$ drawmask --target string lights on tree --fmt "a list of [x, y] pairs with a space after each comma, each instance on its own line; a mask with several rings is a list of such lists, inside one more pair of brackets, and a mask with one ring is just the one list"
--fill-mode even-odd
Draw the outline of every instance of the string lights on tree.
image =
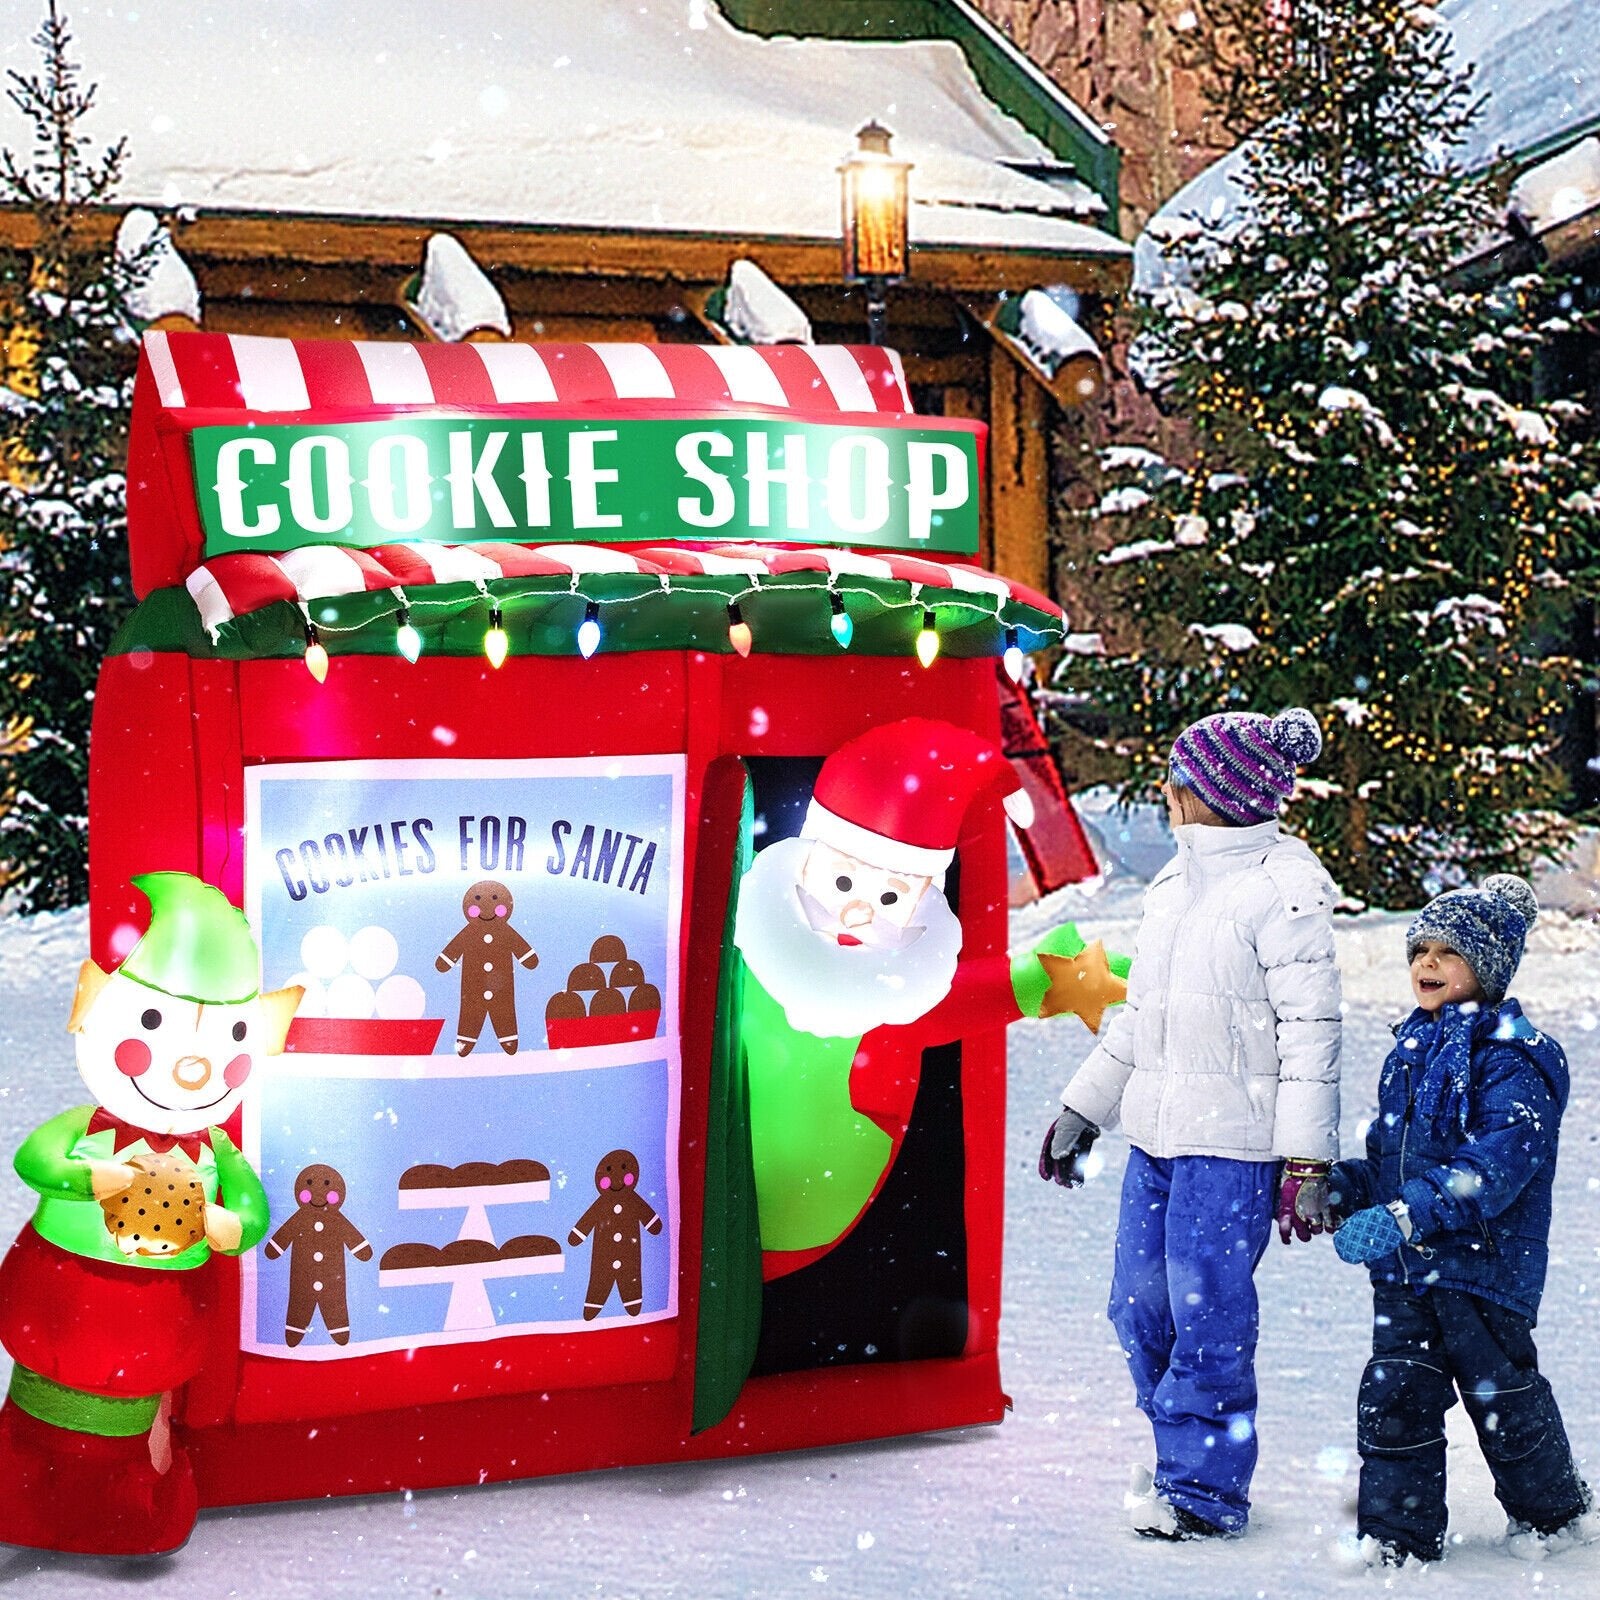
[[1164, 408], [1186, 418], [1187, 459], [1169, 463], [1152, 452], [1110, 451], [1082, 571], [1106, 654], [1070, 656], [1061, 671], [1112, 723], [1093, 739], [1143, 793], [1162, 775], [1171, 739], [1183, 724], [1211, 711], [1302, 704], [1316, 709], [1329, 743], [1292, 814], [1350, 895], [1382, 904], [1416, 904], [1440, 887], [1439, 873], [1525, 869], [1568, 786], [1555, 751], [1575, 672], [1539, 640], [1569, 634], [1567, 586], [1593, 594], [1600, 571], [1600, 542], [1575, 493], [1595, 476], [1595, 449], [1560, 406], [1539, 403], [1533, 362], [1561, 316], [1558, 286], [1528, 278], [1500, 288], [1462, 278], [1459, 268], [1495, 230], [1499, 202], [1491, 186], [1440, 157], [1459, 146], [1479, 95], [1451, 63], [1447, 30], [1418, 27], [1410, 0], [1298, 0], [1263, 31], [1258, 0], [1210, 0], [1211, 29], [1244, 52], [1219, 80], [1248, 171], [1234, 210], [1182, 243], [1183, 271], [1142, 313], [1136, 351], [1160, 382]]

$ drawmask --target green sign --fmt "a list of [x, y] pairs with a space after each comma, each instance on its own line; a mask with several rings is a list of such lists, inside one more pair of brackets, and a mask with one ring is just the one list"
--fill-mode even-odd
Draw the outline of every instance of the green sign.
[[864, 427], [751, 417], [573, 420], [398, 415], [379, 421], [312, 426], [200, 427], [191, 436], [206, 556], [247, 550], [282, 551], [317, 542], [369, 546], [392, 542], [748, 540], [843, 544], [955, 554], [977, 553], [979, 486], [975, 430], [955, 424]]

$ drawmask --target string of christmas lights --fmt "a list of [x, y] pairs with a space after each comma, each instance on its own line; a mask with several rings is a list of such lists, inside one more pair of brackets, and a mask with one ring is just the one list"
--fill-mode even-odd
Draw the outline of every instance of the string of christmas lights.
[[[489, 612], [481, 649], [492, 667], [498, 669], [511, 655], [511, 639], [504, 625], [505, 607], [527, 600], [582, 600], [585, 610], [573, 638], [579, 656], [589, 660], [604, 647], [604, 610], [635, 605], [674, 591], [669, 575], [659, 575], [659, 589], [632, 595], [602, 597], [586, 594], [576, 573], [569, 588], [556, 594], [547, 589], [504, 590], [494, 594], [480, 581], [475, 597], [437, 600], [393, 588], [397, 606], [389, 615], [396, 650], [414, 665], [426, 649], [423, 635], [413, 618], [434, 610], [454, 614], [479, 605]], [[911, 582], [907, 600], [893, 600], [864, 585], [835, 580], [826, 585], [829, 633], [840, 649], [848, 650], [854, 641], [855, 623], [846, 604], [847, 595], [871, 601], [877, 615], [916, 610], [921, 617], [913, 648], [923, 668], [931, 667], [943, 651], [940, 612], [946, 613], [944, 629], [990, 620], [1002, 631], [1001, 665], [1013, 681], [1020, 681], [1026, 668], [1019, 625], [1004, 620], [1005, 597], [958, 590], [939, 590], [937, 601], [931, 601], [923, 585]], [[321, 623], [313, 620], [308, 602], [302, 601], [305, 666], [319, 684], [326, 680], [331, 659], [325, 640], [367, 632], [380, 618], [342, 625], [325, 616]], [[764, 590], [760, 580], [752, 576], [747, 586], [725, 601], [730, 648], [743, 659], [758, 645], [755, 632], [742, 606]], [[1028, 630], [1046, 643], [1058, 642], [1066, 633], [1060, 625], [1047, 621]], [[696, 589], [687, 593], [721, 598], [724, 590]]]

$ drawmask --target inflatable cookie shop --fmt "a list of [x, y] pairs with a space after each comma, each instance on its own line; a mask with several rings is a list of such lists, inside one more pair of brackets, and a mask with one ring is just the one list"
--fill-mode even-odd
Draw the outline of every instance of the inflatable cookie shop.
[[997, 1420], [1006, 1024], [1113, 984], [1103, 951], [1063, 929], [1041, 959], [1006, 952], [1006, 827], [1030, 820], [1023, 776], [999, 749], [1004, 672], [1064, 635], [1054, 603], [978, 566], [984, 427], [912, 411], [897, 358], [881, 348], [318, 343], [149, 332], [139, 361], [127, 478], [135, 608], [103, 665], [91, 748], [91, 956], [109, 972], [135, 947], [149, 918], [134, 877], [190, 873], [243, 910], [259, 952], [261, 992], [303, 991], [283, 1052], [260, 1067], [230, 1135], [265, 1192], [264, 1246], [214, 1260], [197, 1370], [171, 1395], [170, 1418], [205, 1506], [416, 1488], [826, 1444]]

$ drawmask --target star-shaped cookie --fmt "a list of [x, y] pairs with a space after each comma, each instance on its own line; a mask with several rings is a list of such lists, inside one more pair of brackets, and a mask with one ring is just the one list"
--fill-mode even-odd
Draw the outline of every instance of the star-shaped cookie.
[[1112, 973], [1103, 943], [1096, 939], [1072, 957], [1040, 952], [1037, 957], [1050, 979], [1050, 986], [1043, 999], [1039, 1016], [1048, 1017], [1065, 1013], [1078, 1014], [1090, 1031], [1097, 1034], [1106, 1008], [1125, 999], [1126, 981]]

